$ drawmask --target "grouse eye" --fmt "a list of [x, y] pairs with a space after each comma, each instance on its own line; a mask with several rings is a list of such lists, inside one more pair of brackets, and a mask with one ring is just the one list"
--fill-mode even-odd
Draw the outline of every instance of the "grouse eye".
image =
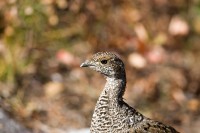
[[103, 64], [107, 64], [107, 60], [101, 60], [102, 65]]

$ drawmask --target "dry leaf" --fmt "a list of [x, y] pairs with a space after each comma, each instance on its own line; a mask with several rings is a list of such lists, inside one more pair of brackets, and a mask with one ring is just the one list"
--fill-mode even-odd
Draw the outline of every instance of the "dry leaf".
[[65, 50], [62, 49], [58, 51], [56, 55], [58, 61], [60, 61], [62, 63], [70, 66], [74, 64], [75, 58], [71, 53]]
[[187, 35], [189, 31], [189, 27], [186, 21], [177, 16], [176, 16], [172, 18], [170, 23], [169, 26], [169, 33], [176, 36], [179, 35], [180, 36]]
[[131, 66], [132, 66], [136, 68], [141, 68], [145, 67], [147, 63], [145, 58], [139, 54], [137, 53], [133, 53], [129, 55], [128, 60]]
[[61, 93], [64, 88], [62, 83], [58, 82], [48, 82], [48, 83], [44, 85], [45, 93], [46, 96], [50, 98], [52, 98], [56, 96]]
[[148, 34], [146, 28], [145, 29], [144, 25], [140, 24], [136, 24], [138, 25], [135, 25], [135, 31], [139, 39], [143, 41], [147, 41], [149, 37], [148, 38]]
[[161, 63], [162, 62], [166, 59], [166, 55], [164, 49], [161, 47], [156, 47], [152, 49], [147, 53], [147, 58], [149, 62], [157, 64], [157, 63]]

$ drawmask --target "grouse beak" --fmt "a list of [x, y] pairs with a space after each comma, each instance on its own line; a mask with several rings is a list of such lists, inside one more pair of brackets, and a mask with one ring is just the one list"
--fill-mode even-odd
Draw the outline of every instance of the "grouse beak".
[[87, 67], [94, 66], [94, 65], [91, 61], [87, 60], [81, 64], [80, 67]]

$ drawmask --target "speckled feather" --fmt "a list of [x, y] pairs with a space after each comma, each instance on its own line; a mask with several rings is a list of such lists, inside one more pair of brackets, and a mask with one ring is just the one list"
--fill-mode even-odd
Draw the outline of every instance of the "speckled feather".
[[88, 67], [106, 76], [107, 81], [103, 90], [96, 104], [91, 123], [90, 129], [91, 133], [178, 133], [173, 127], [164, 125], [165, 124], [150, 119], [144, 116], [133, 108], [123, 101], [123, 95], [125, 91], [126, 85], [126, 76], [125, 71], [124, 64], [120, 58], [114, 54], [109, 52], [100, 52], [93, 55], [92, 57], [81, 64], [81, 67]]

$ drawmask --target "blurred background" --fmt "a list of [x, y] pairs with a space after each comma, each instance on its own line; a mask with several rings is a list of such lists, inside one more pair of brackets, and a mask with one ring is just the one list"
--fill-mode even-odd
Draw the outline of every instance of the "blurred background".
[[65, 133], [74, 130], [89, 128], [92, 115], [96, 101], [105, 83], [105, 80], [102, 75], [87, 69], [82, 69], [79, 67], [82, 62], [91, 55], [99, 51], [112, 51], [118, 53], [125, 63], [127, 72], [127, 89], [124, 97], [127, 102], [148, 117], [164, 122], [173, 126], [182, 133], [200, 133], [200, 19], [200, 0], [100, 0], [0, 0], [0, 114], [0, 132], [5, 133]]

